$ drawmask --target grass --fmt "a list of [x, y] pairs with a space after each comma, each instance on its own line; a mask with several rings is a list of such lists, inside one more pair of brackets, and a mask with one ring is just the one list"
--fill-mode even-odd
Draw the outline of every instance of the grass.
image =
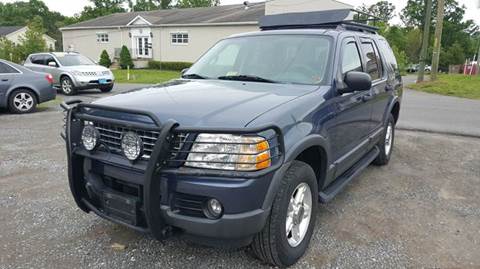
[[426, 81], [421, 83], [408, 85], [407, 87], [416, 90], [443, 95], [460, 97], [472, 99], [480, 99], [480, 76], [448, 75], [440, 75], [436, 81]]
[[115, 76], [116, 83], [135, 83], [152, 84], [156, 84], [171, 80], [180, 77], [180, 72], [174, 71], [153, 70], [149, 69], [134, 69], [130, 71], [130, 80], [127, 80], [127, 70], [112, 70]]

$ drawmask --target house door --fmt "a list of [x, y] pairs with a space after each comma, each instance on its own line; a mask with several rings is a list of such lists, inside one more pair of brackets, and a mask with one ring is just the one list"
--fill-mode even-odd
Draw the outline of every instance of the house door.
[[136, 45], [137, 49], [136, 50], [136, 54], [138, 58], [150, 58], [152, 57], [151, 44], [150, 37], [144, 36], [142, 37], [136, 37]]

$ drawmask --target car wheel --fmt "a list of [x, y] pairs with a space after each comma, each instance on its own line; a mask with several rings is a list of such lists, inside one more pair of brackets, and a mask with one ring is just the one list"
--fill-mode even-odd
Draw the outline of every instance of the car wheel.
[[395, 122], [394, 118], [392, 114], [390, 114], [386, 125], [383, 133], [383, 137], [377, 145], [380, 151], [379, 155], [377, 157], [373, 162], [373, 164], [378, 165], [386, 165], [388, 164], [393, 151], [394, 140], [395, 136]]
[[37, 104], [37, 101], [35, 95], [30, 90], [24, 89], [18, 89], [20, 90], [16, 90], [10, 95], [9, 100], [9, 110], [13, 113], [21, 114], [33, 112], [36, 108]]
[[314, 228], [318, 200], [317, 196], [318, 190], [316, 177], [312, 168], [305, 163], [295, 160], [282, 180], [280, 188], [276, 196], [272, 206], [270, 215], [265, 226], [261, 232], [256, 235], [252, 243], [252, 249], [254, 254], [260, 259], [272, 265], [280, 267], [290, 266], [299, 260], [304, 254], [309, 244]]
[[68, 95], [74, 95], [76, 92], [72, 81], [69, 77], [65, 76], [63, 76], [60, 81], [60, 86], [63, 93], [63, 94]]
[[100, 88], [101, 92], [106, 93], [111, 92], [113, 90], [114, 86], [113, 84], [111, 85], [106, 87], [102, 87]]

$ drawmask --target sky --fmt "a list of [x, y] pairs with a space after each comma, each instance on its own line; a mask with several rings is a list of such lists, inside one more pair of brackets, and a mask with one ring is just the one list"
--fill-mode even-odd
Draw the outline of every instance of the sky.
[[[81, 12], [84, 6], [88, 4], [88, 0], [43, 0], [51, 10], [54, 10], [68, 16], [71, 16], [77, 13]], [[480, 0], [456, 0], [467, 7], [465, 15], [466, 19], [473, 19], [476, 23], [480, 25]], [[364, 3], [368, 5], [374, 4], [380, 0], [342, 0], [344, 2], [358, 6]], [[403, 9], [407, 2], [407, 0], [395, 0], [397, 1], [388, 0], [396, 6], [396, 13], [400, 12], [402, 8]], [[221, 0], [221, 5], [232, 4], [241, 4], [245, 0]], [[13, 2], [16, 0], [0, 0], [0, 2], [4, 3], [9, 2]], [[400, 23], [398, 16], [393, 20], [393, 23]], [[258, 2], [258, 0], [250, 0], [250, 2]]]

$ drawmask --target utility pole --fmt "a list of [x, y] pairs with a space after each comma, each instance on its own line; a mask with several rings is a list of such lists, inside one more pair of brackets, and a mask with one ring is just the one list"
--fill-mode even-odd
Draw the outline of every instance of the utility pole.
[[419, 68], [417, 82], [417, 83], [422, 82], [423, 82], [424, 78], [425, 65], [427, 54], [428, 47], [429, 43], [429, 33], [431, 20], [432, 4], [432, 0], [425, 0], [426, 2], [425, 17], [423, 35], [422, 47], [421, 50]]
[[439, 59], [441, 47], [442, 33], [443, 29], [444, 11], [444, 4], [445, 6], [444, 0], [438, 0], [437, 3], [438, 7], [437, 8], [437, 15], [436, 26], [435, 35], [434, 48], [433, 52], [432, 61], [431, 80], [433, 81], [437, 79], [438, 68], [439, 64]]

